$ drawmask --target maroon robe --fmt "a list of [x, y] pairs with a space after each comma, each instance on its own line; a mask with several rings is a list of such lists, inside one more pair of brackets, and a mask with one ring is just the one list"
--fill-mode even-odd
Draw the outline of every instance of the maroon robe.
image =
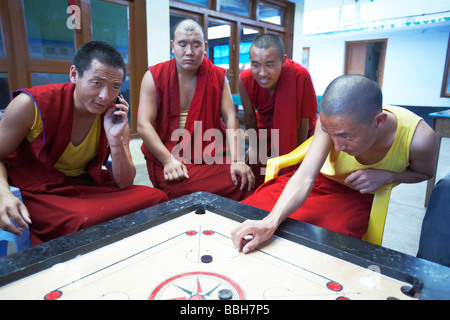
[[[361, 239], [367, 230], [369, 215], [373, 200], [373, 194], [362, 194], [358, 191], [334, 181], [326, 177], [319, 173], [315, 181], [314, 186], [310, 194], [302, 206], [289, 216], [289, 218], [309, 223], [330, 230], [357, 238]], [[249, 205], [268, 211], [271, 211], [284, 189], [288, 181], [295, 172], [295, 171], [270, 180], [259, 187], [254, 193], [242, 202]]]
[[[169, 198], [173, 198], [199, 191], [206, 191], [235, 200], [242, 200], [250, 194], [245, 190], [240, 190], [240, 178], [238, 184], [234, 185], [231, 179], [230, 168], [230, 161], [226, 157], [226, 145], [225, 126], [221, 118], [221, 109], [225, 75], [225, 70], [214, 65], [205, 57], [198, 71], [196, 89], [188, 113], [184, 130], [184, 136], [174, 140], [171, 135], [179, 129], [180, 117], [179, 84], [175, 58], [148, 68], [152, 74], [156, 88], [158, 108], [157, 117], [155, 123], [155, 129], [165, 146], [176, 158], [184, 163], [188, 171], [189, 179], [173, 182], [169, 182], [164, 179], [163, 167], [143, 143], [142, 150], [146, 159], [149, 176], [153, 185], [165, 191]], [[210, 129], [219, 129], [224, 144], [216, 145], [215, 140], [209, 141], [203, 141], [203, 134]], [[221, 161], [211, 162], [205, 161], [205, 154]], [[189, 149], [190, 145], [190, 152], [184, 152]]]
[[103, 128], [103, 115], [101, 123], [102, 127], [99, 141], [98, 154], [86, 166], [87, 172], [77, 177], [69, 177], [53, 167], [70, 142], [73, 117], [73, 94], [75, 86], [71, 83], [39, 86], [28, 89], [21, 89], [14, 92], [14, 97], [23, 92], [31, 96], [35, 102], [42, 118], [43, 130], [31, 144], [26, 138], [20, 145], [4, 162], [8, 172], [9, 183], [19, 188], [24, 202], [31, 216], [30, 236], [33, 245], [89, 227], [157, 204], [168, 200], [167, 196], [159, 190], [144, 186], [131, 186], [127, 188], [121, 189], [116, 185], [108, 171], [102, 169], [102, 165], [106, 162], [109, 155], [107, 144], [106, 134]]
[[[268, 156], [274, 156], [287, 154], [293, 150], [298, 146], [297, 135], [301, 119], [309, 119], [309, 130], [308, 137], [314, 133], [317, 116], [317, 111], [318, 107], [317, 98], [309, 72], [299, 64], [289, 59], [288, 58], [282, 68], [275, 92], [271, 97], [267, 89], [261, 88], [253, 77], [250, 69], [245, 70], [239, 74], [246, 91], [247, 95], [252, 104], [256, 114], [258, 132], [262, 129], [267, 129], [268, 135]], [[279, 130], [279, 143], [271, 143], [270, 129], [275, 129]], [[254, 167], [254, 174], [260, 177], [258, 185], [264, 181], [264, 176], [261, 176], [259, 171], [261, 167], [258, 165]], [[297, 165], [282, 169], [281, 174], [285, 174], [296, 169]]]

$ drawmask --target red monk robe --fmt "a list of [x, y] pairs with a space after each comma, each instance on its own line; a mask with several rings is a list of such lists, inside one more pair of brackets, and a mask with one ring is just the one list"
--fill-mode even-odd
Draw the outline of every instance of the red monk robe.
[[[154, 186], [163, 190], [171, 199], [195, 192], [206, 191], [238, 201], [246, 198], [251, 193], [245, 188], [240, 191], [240, 178], [236, 185], [232, 183], [230, 172], [230, 161], [226, 159], [226, 145], [225, 126], [221, 118], [221, 105], [226, 71], [212, 64], [210, 60], [204, 58], [198, 72], [196, 89], [189, 109], [183, 134], [185, 138], [173, 138], [172, 133], [179, 131], [180, 117], [179, 84], [175, 59], [158, 64], [149, 68], [154, 80], [157, 95], [158, 111], [155, 123], [155, 129], [165, 146], [177, 159], [185, 164], [189, 174], [189, 179], [173, 182], [167, 182], [164, 178], [163, 167], [143, 143], [142, 150], [146, 159], [149, 176]], [[209, 129], [219, 129], [223, 138], [223, 144], [215, 146], [215, 140], [209, 141], [203, 141], [205, 132]], [[221, 162], [204, 162], [212, 156]], [[183, 151], [188, 151], [187, 144], [190, 144], [190, 152], [180, 152], [180, 146]]]
[[101, 121], [102, 127], [99, 139], [98, 155], [87, 164], [87, 173], [77, 177], [68, 177], [53, 167], [70, 141], [73, 116], [73, 97], [74, 87], [72, 83], [40, 86], [29, 89], [22, 89], [14, 92], [14, 97], [23, 91], [33, 98], [40, 112], [43, 125], [43, 132], [31, 143], [25, 139], [14, 153], [5, 160], [5, 165], [8, 171], [9, 182], [20, 189], [24, 203], [27, 207], [31, 217], [30, 235], [32, 244], [34, 245], [149, 207], [168, 200], [166, 195], [162, 191], [144, 186], [133, 186], [122, 189], [117, 187], [108, 171], [102, 170], [102, 166], [107, 160], [109, 153], [106, 136], [103, 127], [103, 116]]
[[[358, 191], [334, 181], [326, 177], [319, 173], [315, 181], [312, 191], [302, 206], [289, 216], [289, 218], [309, 223], [333, 231], [361, 239], [367, 230], [368, 220], [368, 213], [370, 212], [373, 199], [373, 194], [362, 194]], [[270, 180], [259, 187], [252, 196], [241, 202], [270, 212], [280, 196], [288, 181], [295, 172], [295, 171]]]
[[[267, 89], [260, 87], [253, 77], [250, 69], [245, 70], [239, 74], [246, 91], [248, 97], [256, 111], [257, 126], [258, 130], [263, 129], [267, 129], [268, 137], [268, 156], [274, 156], [287, 154], [298, 146], [297, 133], [301, 119], [309, 119], [309, 132], [308, 137], [314, 133], [317, 116], [317, 111], [318, 107], [317, 98], [309, 72], [299, 64], [287, 58], [286, 62], [282, 68], [275, 92], [271, 97]], [[270, 134], [271, 129], [279, 129], [279, 142], [272, 145]], [[296, 169], [297, 165], [282, 169], [281, 174], [285, 174]], [[255, 176], [260, 176], [260, 166], [256, 166], [254, 169]]]

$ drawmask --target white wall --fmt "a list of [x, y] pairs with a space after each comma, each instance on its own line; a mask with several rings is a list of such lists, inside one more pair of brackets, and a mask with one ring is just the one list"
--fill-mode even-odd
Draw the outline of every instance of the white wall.
[[146, 0], [147, 16], [147, 39], [148, 61], [148, 66], [150, 66], [170, 59], [170, 19], [169, 0]]
[[[345, 32], [318, 36], [302, 35], [304, 6], [301, 2], [296, 2], [296, 19], [294, 34], [294, 48], [293, 59], [301, 62], [301, 47], [310, 47], [310, 61], [309, 68], [317, 94], [321, 95], [329, 83], [335, 78], [343, 74], [345, 61], [345, 41], [352, 41], [388, 38], [383, 84], [384, 102], [403, 105], [430, 106], [450, 106], [450, 98], [440, 98], [446, 52], [450, 30], [450, 22], [436, 23], [431, 26], [395, 28], [385, 31]], [[170, 27], [169, 0], [147, 0], [148, 66], [170, 59]]]
[[296, 0], [295, 9], [294, 33], [293, 36], [293, 52], [292, 59], [295, 61], [301, 62], [302, 60], [302, 48], [303, 26], [304, 4], [300, 2], [303, 0]]
[[386, 58], [385, 71], [383, 90], [386, 102], [394, 104], [434, 106], [450, 106], [450, 98], [440, 98], [447, 48], [449, 37], [450, 27], [446, 28], [430, 28], [408, 32], [401, 32], [393, 34], [389, 38]]
[[425, 106], [450, 106], [450, 99], [440, 97], [445, 61], [450, 30], [450, 23], [437, 23], [432, 26], [400, 28], [382, 32], [378, 31], [347, 32], [318, 36], [303, 36], [303, 47], [310, 47], [310, 58], [309, 69], [317, 94], [321, 95], [329, 83], [335, 78], [344, 73], [345, 59], [345, 41], [367, 40], [388, 38], [383, 83], [384, 102], [391, 104]]

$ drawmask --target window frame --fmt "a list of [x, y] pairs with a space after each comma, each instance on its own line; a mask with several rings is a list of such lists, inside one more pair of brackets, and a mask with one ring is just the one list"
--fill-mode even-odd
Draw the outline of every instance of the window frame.
[[[30, 49], [27, 41], [22, 41], [27, 38], [24, 10], [22, 1], [12, 0], [1, 0], [0, 4], [1, 26], [6, 58], [0, 58], [0, 73], [8, 73], [8, 81], [10, 93], [18, 89], [32, 86], [31, 73], [69, 73], [70, 66], [72, 61], [64, 60], [30, 59]], [[138, 137], [137, 130], [137, 107], [139, 103], [140, 84], [147, 68], [146, 4], [146, 0], [102, 0], [102, 1], [120, 5], [127, 6], [129, 11], [129, 62], [127, 66], [127, 73], [130, 83], [130, 99], [129, 103], [131, 107], [130, 116], [130, 128], [132, 137]], [[67, 3], [73, 3], [81, 9], [81, 29], [74, 29], [74, 45], [76, 50], [83, 44], [92, 40], [92, 34], [91, 25], [92, 21], [91, 10], [91, 0], [72, 0]], [[69, 14], [65, 13], [68, 19]], [[16, 17], [16, 19], [9, 18]]]
[[[170, 0], [170, 14], [181, 15], [187, 18], [195, 16], [203, 27], [207, 36], [208, 20], [216, 20], [225, 21], [232, 25], [232, 32], [230, 42], [230, 68], [227, 74], [229, 78], [231, 93], [238, 94], [239, 74], [240, 31], [240, 30], [247, 26], [259, 30], [259, 34], [268, 33], [273, 33], [280, 35], [285, 45], [285, 51], [288, 57], [292, 57], [293, 49], [293, 40], [295, 9], [295, 4], [284, 0], [249, 0], [251, 4], [251, 13], [249, 18], [218, 10], [220, 0], [209, 0], [209, 8], [188, 3], [181, 0]], [[258, 8], [260, 3], [271, 7], [278, 8], [283, 12], [281, 25], [259, 20]]]

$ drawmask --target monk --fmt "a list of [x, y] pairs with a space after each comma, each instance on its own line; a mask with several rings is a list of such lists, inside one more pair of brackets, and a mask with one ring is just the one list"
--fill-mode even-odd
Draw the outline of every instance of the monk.
[[[366, 232], [374, 191], [387, 184], [414, 183], [427, 180], [433, 176], [435, 163], [439, 145], [437, 136], [423, 120], [413, 113], [403, 108], [386, 105], [382, 108], [382, 93], [377, 83], [360, 75], [344, 75], [336, 79], [328, 86], [321, 100], [320, 113], [312, 143], [305, 157], [297, 171], [271, 180], [259, 187], [248, 200], [249, 204], [271, 212], [261, 220], [248, 220], [232, 231], [233, 242], [238, 249], [248, 253], [271, 236], [283, 220], [288, 217], [361, 239]], [[254, 238], [248, 242], [244, 238], [249, 234]]]
[[[309, 72], [299, 64], [287, 58], [284, 48], [284, 42], [275, 34], [264, 34], [257, 37], [253, 42], [250, 48], [249, 56], [252, 67], [240, 73], [239, 91], [244, 112], [244, 120], [246, 128], [256, 130], [258, 139], [257, 145], [250, 139], [246, 162], [251, 165], [257, 181], [257, 187], [264, 181], [264, 168], [268, 157], [281, 155], [289, 153], [313, 134], [317, 117], [317, 98]], [[281, 174], [290, 172], [296, 169], [296, 165], [282, 170]], [[271, 129], [278, 131], [279, 136], [272, 138]], [[267, 143], [267, 148], [260, 143]]]
[[[0, 228], [21, 236], [26, 228], [30, 228], [31, 244], [35, 245], [169, 200], [163, 192], [154, 188], [133, 185], [136, 170], [129, 149], [128, 102], [121, 97], [114, 104], [126, 75], [126, 66], [119, 52], [107, 43], [94, 41], [85, 44], [78, 49], [69, 72], [71, 83], [44, 85], [15, 91], [11, 102], [6, 109], [0, 124]], [[23, 204], [10, 192], [8, 182], [21, 190]], [[101, 168], [111, 155], [112, 174]], [[112, 121], [115, 114], [117, 121]]]
[[163, 190], [171, 199], [198, 191], [206, 191], [235, 200], [243, 200], [251, 193], [254, 185], [254, 177], [249, 167], [244, 163], [240, 145], [239, 126], [224, 69], [215, 66], [205, 56], [207, 44], [204, 38], [203, 28], [194, 20], [187, 19], [180, 22], [174, 29], [171, 45], [174, 58], [170, 60], [150, 67], [142, 80], [138, 118], [138, 131], [143, 140], [142, 150], [146, 160], [149, 176], [154, 186]]

